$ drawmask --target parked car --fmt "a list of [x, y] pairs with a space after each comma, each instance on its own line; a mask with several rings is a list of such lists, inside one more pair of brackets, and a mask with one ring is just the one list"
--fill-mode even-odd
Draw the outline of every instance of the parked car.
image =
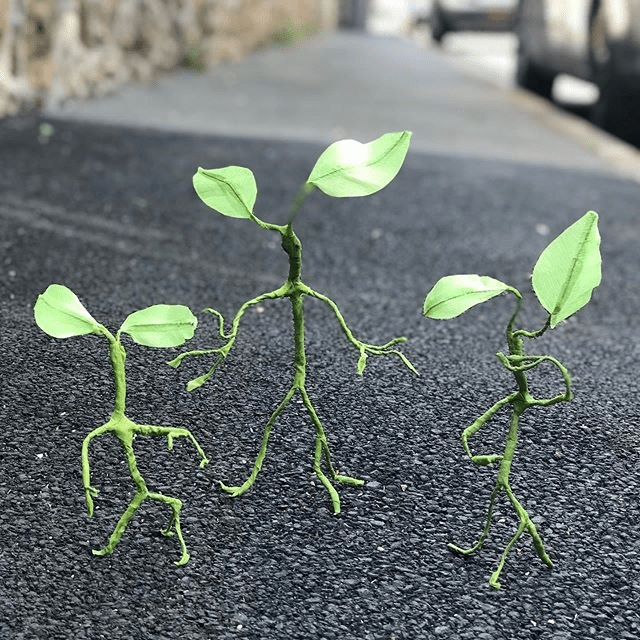
[[431, 24], [432, 38], [439, 43], [447, 32], [460, 31], [504, 31], [513, 29], [517, 12], [518, 0], [434, 0], [429, 16], [426, 20]]
[[640, 124], [637, 119], [640, 102], [640, 0], [520, 0], [517, 18], [517, 30], [519, 42], [516, 78], [517, 84], [546, 97], [550, 97], [554, 79], [558, 74], [567, 73], [595, 83], [599, 89], [599, 98], [593, 109], [593, 120], [605, 129], [635, 138], [640, 130]]

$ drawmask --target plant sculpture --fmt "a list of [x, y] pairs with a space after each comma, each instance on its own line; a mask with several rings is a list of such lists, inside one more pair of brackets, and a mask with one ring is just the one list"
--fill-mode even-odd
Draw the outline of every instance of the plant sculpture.
[[[481, 465], [499, 464], [498, 476], [490, 498], [487, 519], [479, 540], [474, 546], [464, 549], [449, 543], [449, 548], [462, 554], [471, 554], [482, 546], [488, 534], [495, 501], [501, 493], [505, 493], [519, 517], [519, 525], [515, 534], [506, 546], [496, 569], [488, 581], [492, 587], [501, 588], [498, 580], [510, 550], [526, 529], [532, 536], [537, 554], [549, 566], [553, 566], [534, 524], [526, 511], [515, 496], [510, 485], [509, 476], [517, 442], [519, 419], [530, 407], [547, 406], [572, 399], [571, 382], [567, 369], [556, 359], [547, 355], [528, 355], [523, 352], [523, 338], [537, 338], [586, 305], [601, 279], [601, 261], [599, 249], [598, 216], [591, 210], [552, 241], [541, 254], [532, 272], [532, 285], [537, 298], [548, 314], [544, 327], [536, 331], [514, 330], [514, 323], [521, 308], [522, 296], [518, 290], [490, 277], [474, 275], [447, 276], [439, 280], [427, 296], [424, 303], [424, 316], [437, 319], [449, 319], [459, 315], [471, 307], [505, 292], [515, 294], [517, 307], [506, 325], [506, 335], [509, 354], [496, 353], [503, 366], [515, 376], [516, 390], [497, 402], [462, 432], [462, 443], [465, 451], [474, 463]], [[479, 431], [499, 410], [508, 405], [512, 408], [508, 434], [502, 454], [473, 455], [467, 440]], [[545, 362], [550, 363], [560, 371], [566, 390], [551, 398], [537, 399], [530, 394], [526, 373]]]
[[380, 356], [396, 355], [412, 372], [417, 373], [404, 354], [393, 347], [406, 339], [396, 338], [382, 345], [374, 345], [363, 342], [354, 337], [335, 303], [326, 296], [308, 287], [301, 279], [302, 245], [293, 228], [293, 222], [306, 197], [316, 189], [335, 197], [365, 196], [377, 192], [388, 184], [400, 170], [407, 152], [411, 134], [407, 131], [387, 134], [367, 144], [346, 140], [332, 144], [321, 155], [293, 201], [287, 223], [282, 225], [263, 222], [253, 212], [257, 194], [257, 186], [252, 172], [246, 168], [234, 166], [211, 170], [199, 168], [193, 179], [194, 189], [206, 205], [225, 216], [249, 219], [262, 228], [280, 234], [282, 247], [289, 258], [289, 274], [282, 286], [251, 299], [242, 304], [233, 319], [230, 331], [225, 333], [223, 315], [214, 309], [205, 309], [217, 319], [219, 336], [225, 341], [223, 347], [183, 353], [168, 364], [176, 367], [188, 356], [217, 355], [209, 371], [189, 382], [187, 388], [192, 391], [205, 383], [228, 355], [237, 337], [241, 318], [248, 308], [266, 300], [289, 298], [292, 307], [294, 352], [293, 379], [290, 387], [267, 421], [260, 448], [251, 473], [241, 486], [230, 486], [220, 483], [223, 490], [233, 496], [242, 495], [252, 486], [263, 465], [271, 430], [278, 417], [297, 392], [300, 396], [315, 429], [314, 471], [330, 495], [334, 512], [340, 513], [340, 497], [321, 467], [322, 456], [331, 480], [358, 486], [363, 484], [362, 480], [337, 473], [332, 463], [325, 431], [307, 392], [303, 302], [306, 295], [324, 302], [331, 309], [347, 339], [360, 353], [356, 370], [362, 375], [369, 355]]
[[71, 290], [61, 285], [52, 284], [37, 299], [34, 309], [36, 323], [46, 333], [58, 339], [94, 333], [106, 337], [109, 342], [115, 389], [115, 399], [114, 410], [108, 422], [90, 432], [82, 443], [82, 473], [88, 516], [92, 517], [94, 509], [93, 500], [99, 493], [91, 484], [88, 454], [89, 444], [94, 437], [110, 432], [118, 439], [124, 450], [130, 473], [136, 487], [136, 491], [128, 507], [119, 520], [105, 547], [91, 552], [95, 555], [102, 556], [111, 553], [120, 540], [129, 522], [145, 499], [157, 500], [171, 506], [172, 514], [163, 535], [170, 536], [175, 532], [180, 543], [182, 554], [180, 560], [174, 564], [182, 565], [189, 561], [189, 555], [181, 532], [180, 515], [182, 503], [179, 499], [149, 490], [137, 467], [133, 446], [133, 441], [136, 435], [167, 437], [168, 449], [173, 449], [173, 438], [186, 437], [193, 443], [202, 459], [200, 468], [209, 462], [203, 450], [189, 430], [182, 428], [137, 424], [125, 416], [126, 390], [125, 363], [126, 353], [121, 341], [121, 334], [126, 333], [137, 343], [145, 346], [166, 348], [180, 345], [193, 336], [198, 321], [187, 307], [180, 305], [155, 305], [130, 314], [114, 336], [111, 332], [92, 317]]

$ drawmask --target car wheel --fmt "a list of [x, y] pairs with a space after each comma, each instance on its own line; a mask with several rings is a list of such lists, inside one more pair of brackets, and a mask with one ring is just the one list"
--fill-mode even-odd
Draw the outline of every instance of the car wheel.
[[554, 73], [536, 66], [530, 59], [520, 46], [518, 50], [516, 73], [516, 82], [518, 86], [533, 92], [545, 98], [550, 98], [552, 90], [554, 78]]
[[616, 74], [612, 59], [603, 11], [600, 7], [592, 17], [590, 28], [590, 61], [592, 69], [592, 76], [599, 89], [599, 97], [592, 110], [591, 118], [594, 124], [614, 134], [636, 143], [640, 140], [640, 126], [637, 121], [636, 115], [640, 106], [640, 99], [625, 88], [624, 83]]
[[638, 111], [640, 107], [640, 100], [637, 96], [629, 94], [621, 81], [612, 76], [606, 81], [599, 83], [599, 98], [592, 109], [591, 120], [599, 127], [634, 144], [640, 144], [640, 125], [637, 118]]
[[431, 36], [434, 41], [439, 44], [441, 43], [443, 37], [448, 31], [445, 19], [437, 5], [433, 7], [429, 20], [431, 27]]

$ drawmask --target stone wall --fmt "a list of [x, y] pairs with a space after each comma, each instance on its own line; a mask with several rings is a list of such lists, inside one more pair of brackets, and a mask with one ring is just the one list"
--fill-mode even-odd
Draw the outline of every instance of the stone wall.
[[338, 0], [0, 0], [0, 116], [13, 114], [43, 104], [58, 104], [71, 97], [88, 97], [107, 94], [130, 82], [147, 82], [158, 72], [172, 69], [184, 62], [194, 67], [235, 59], [278, 36], [282, 38], [293, 37], [301, 30], [333, 28], [337, 24], [339, 8]]

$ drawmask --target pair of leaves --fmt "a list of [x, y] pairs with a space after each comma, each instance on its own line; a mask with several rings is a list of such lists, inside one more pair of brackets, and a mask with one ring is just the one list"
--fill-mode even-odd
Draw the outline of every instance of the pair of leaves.
[[[589, 211], [564, 231], [544, 249], [537, 261], [532, 274], [532, 286], [538, 299], [549, 315], [551, 329], [567, 318], [589, 302], [593, 289], [599, 285], [601, 278], [600, 236], [598, 230], [598, 215], [593, 211]], [[521, 297], [516, 289], [490, 277], [470, 274], [449, 276], [440, 279], [426, 297], [423, 310], [425, 316], [438, 319], [449, 319], [457, 316], [475, 305], [490, 299], [506, 291], [510, 291]]]
[[[130, 314], [119, 329], [119, 333], [127, 333], [137, 343], [145, 346], [166, 348], [180, 345], [192, 337], [197, 326], [197, 319], [185, 305], [161, 305], [152, 306]], [[72, 291], [63, 285], [52, 284], [38, 297], [34, 309], [35, 321], [44, 332], [56, 338], [65, 338], [93, 333], [97, 334], [110, 335], [107, 329], [93, 318]]]
[[[387, 186], [399, 172], [407, 153], [411, 136], [410, 132], [405, 131], [386, 134], [366, 145], [353, 140], [342, 140], [331, 145], [320, 155], [309, 176], [306, 183], [333, 197], [354, 197], [370, 195]], [[257, 187], [253, 173], [245, 167], [230, 166], [219, 169], [208, 170], [199, 167], [193, 178], [193, 184], [197, 194], [206, 205], [226, 216], [238, 218], [250, 218], [256, 201]]]

